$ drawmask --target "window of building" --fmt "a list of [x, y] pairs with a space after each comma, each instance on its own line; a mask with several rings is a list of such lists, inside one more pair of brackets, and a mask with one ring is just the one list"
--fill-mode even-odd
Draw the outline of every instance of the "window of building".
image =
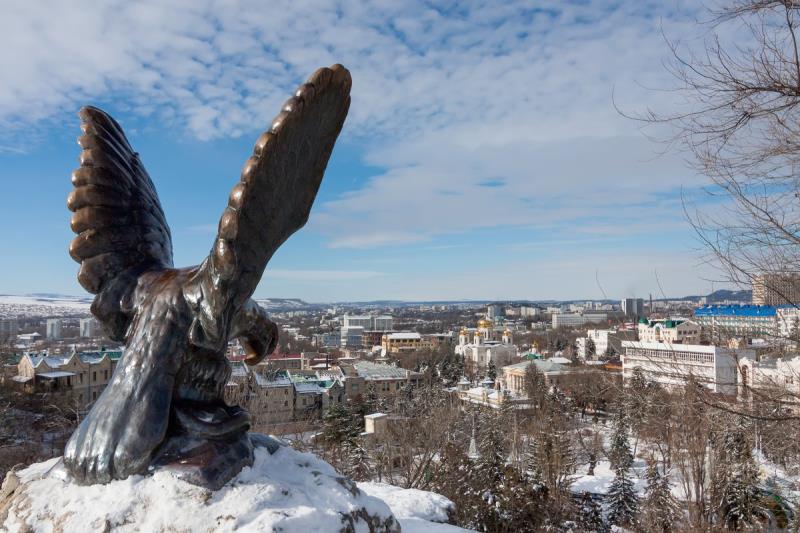
[[97, 372], [95, 371], [92, 372], [93, 376], [93, 382], [96, 382], [97, 380]]

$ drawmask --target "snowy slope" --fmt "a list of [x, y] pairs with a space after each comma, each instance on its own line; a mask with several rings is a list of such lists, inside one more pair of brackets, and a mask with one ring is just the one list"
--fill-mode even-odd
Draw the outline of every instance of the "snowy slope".
[[[444, 524], [431, 523], [427, 519], [446, 519], [449, 500], [436, 494], [369, 483], [359, 489], [353, 482], [339, 476], [331, 466], [310, 453], [301, 453], [284, 445], [272, 454], [258, 447], [254, 465], [243, 470], [235, 479], [218, 491], [214, 492], [183, 482], [164, 470], [148, 476], [136, 476], [104, 485], [80, 486], [73, 483], [58, 458], [36, 464], [8, 476], [0, 497], [0, 530], [12, 532], [31, 531], [62, 531], [66, 533], [92, 531], [131, 532], [135, 531], [250, 532], [273, 531], [296, 532], [341, 531], [344, 525], [352, 525], [355, 531], [368, 531], [367, 519], [381, 531], [396, 531], [399, 517], [404, 532], [433, 533], [453, 533], [465, 530]], [[399, 510], [397, 519], [391, 512], [391, 505]], [[19, 480], [19, 486], [13, 487], [15, 480]]]

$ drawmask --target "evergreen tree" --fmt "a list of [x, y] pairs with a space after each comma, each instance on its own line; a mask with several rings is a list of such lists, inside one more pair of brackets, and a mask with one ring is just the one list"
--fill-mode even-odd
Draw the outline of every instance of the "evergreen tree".
[[356, 420], [345, 404], [335, 404], [328, 409], [323, 416], [323, 427], [321, 435], [322, 442], [329, 447], [336, 448], [340, 447], [360, 434], [360, 421]]
[[676, 529], [676, 525], [681, 517], [681, 513], [678, 503], [671, 493], [668, 473], [661, 475], [655, 462], [650, 462], [646, 473], [647, 485], [644, 499], [642, 503], [642, 522], [648, 532], [668, 533]]
[[496, 381], [497, 374], [497, 370], [494, 361], [490, 361], [488, 365], [487, 372], [487, 377], [494, 381], [495, 379]]
[[758, 524], [758, 520], [764, 513], [761, 490], [759, 486], [759, 471], [752, 454], [752, 444], [749, 438], [749, 432], [744, 419], [740, 418], [724, 424], [724, 431], [715, 440], [716, 466], [712, 483], [712, 492], [718, 504], [722, 522], [729, 528], [735, 530], [753, 527]]
[[723, 501], [723, 505], [725, 512], [725, 523], [733, 530], [747, 528], [757, 525], [758, 518], [763, 514], [762, 498], [758, 483], [759, 479], [759, 472], [752, 455], [748, 453], [748, 457], [744, 457], [739, 463], [734, 466]]
[[461, 377], [464, 373], [464, 367], [463, 356], [457, 355], [451, 347], [443, 347], [442, 350], [448, 350], [443, 356], [439, 368], [439, 376], [445, 386], [451, 387], [456, 385]]
[[360, 438], [354, 438], [346, 441], [342, 448], [342, 455], [344, 459], [341, 471], [342, 474], [356, 481], [368, 481], [372, 478], [373, 468], [369, 453], [364, 447]]
[[524, 386], [526, 395], [533, 405], [533, 407], [538, 408], [542, 407], [547, 391], [545, 380], [543, 373], [539, 371], [534, 361], [530, 361], [525, 370]]
[[629, 438], [629, 427], [627, 417], [624, 410], [620, 406], [615, 413], [613, 419], [613, 431], [608, 456], [611, 467], [615, 472], [621, 468], [625, 470], [629, 469], [633, 462], [633, 455], [630, 447]]
[[588, 492], [584, 492], [579, 503], [578, 507], [577, 524], [582, 532], [587, 533], [603, 533], [607, 530], [606, 525], [603, 519], [601, 506], [596, 502], [592, 498]]
[[609, 344], [606, 351], [604, 355], [605, 360], [610, 360], [614, 359], [617, 355], [617, 352], [613, 345]]
[[635, 525], [638, 511], [638, 498], [635, 492], [634, 485], [630, 473], [630, 468], [621, 464], [615, 471], [615, 475], [605, 499], [608, 510], [608, 523], [612, 525], [623, 527]]
[[594, 358], [596, 354], [596, 345], [592, 338], [588, 338], [586, 344], [586, 359], [594, 359]]
[[569, 431], [569, 418], [571, 410], [571, 404], [569, 400], [560, 389], [554, 387], [547, 395], [545, 403], [545, 417], [528, 444], [527, 467], [537, 481], [544, 484], [552, 497], [560, 502], [564, 500], [563, 496], [567, 494], [576, 468], [576, 460]]

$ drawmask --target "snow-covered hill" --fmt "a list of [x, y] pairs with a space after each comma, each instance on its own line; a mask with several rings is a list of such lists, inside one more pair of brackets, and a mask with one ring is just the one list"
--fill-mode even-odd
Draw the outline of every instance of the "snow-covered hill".
[[56, 317], [88, 315], [92, 297], [79, 297], [49, 294], [32, 294], [30, 295], [0, 295], [0, 319], [34, 317]]

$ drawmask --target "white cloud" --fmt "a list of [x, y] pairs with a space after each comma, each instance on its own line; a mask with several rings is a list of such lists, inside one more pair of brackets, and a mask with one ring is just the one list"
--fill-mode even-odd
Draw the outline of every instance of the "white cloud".
[[652, 158], [654, 149], [611, 105], [612, 89], [620, 102], [633, 108], [660, 102], [663, 96], [634, 85], [663, 86], [667, 77], [661, 65], [666, 49], [658, 30], [662, 23], [673, 36], [694, 34], [694, 2], [541, 2], [453, 2], [446, 6], [420, 1], [409, 2], [212, 0], [91, 1], [10, 0], [0, 20], [0, 69], [6, 74], [0, 88], [0, 128], [13, 135], [49, 120], [64, 120], [65, 114], [84, 102], [112, 100], [135, 116], [155, 118], [204, 140], [249, 133], [267, 123], [290, 88], [319, 66], [341, 61], [353, 72], [353, 103], [345, 132], [365, 147], [367, 162], [385, 170], [360, 187], [315, 209], [310, 227], [327, 234], [332, 247], [360, 248], [428, 241], [433, 237], [483, 228], [546, 223], [581, 228], [579, 219], [609, 216], [634, 223], [655, 216], [675, 221], [680, 211], [661, 197], [691, 178], [677, 157]]

